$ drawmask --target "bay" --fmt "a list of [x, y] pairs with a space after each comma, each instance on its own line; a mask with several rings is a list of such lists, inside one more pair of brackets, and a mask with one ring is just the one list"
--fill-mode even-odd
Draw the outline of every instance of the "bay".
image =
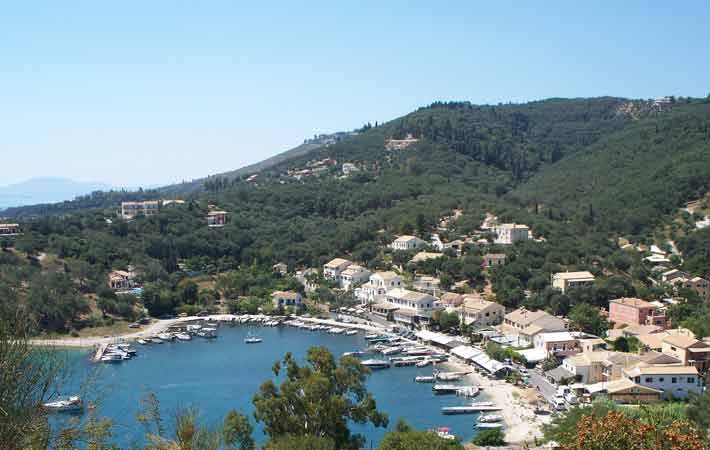
[[[362, 334], [352, 336], [334, 335], [288, 327], [272, 327], [256, 328], [246, 325], [236, 325], [235, 327], [223, 326], [219, 329], [219, 338], [214, 340], [195, 338], [191, 341], [160, 344], [135, 345], [138, 355], [131, 360], [118, 364], [92, 364], [85, 355], [74, 359], [74, 375], [69, 385], [65, 387], [66, 393], [79, 390], [79, 385], [89, 376], [92, 380], [89, 398], [98, 397], [98, 416], [113, 418], [115, 425], [115, 439], [123, 448], [134, 442], [141, 443], [145, 432], [135, 419], [142, 397], [153, 392], [159, 400], [163, 416], [169, 424], [178, 408], [193, 407], [199, 409], [201, 419], [206, 423], [219, 423], [230, 409], [236, 409], [248, 415], [253, 420], [252, 398], [264, 380], [274, 378], [272, 367], [275, 362], [281, 360], [286, 352], [291, 352], [300, 362], [304, 362], [308, 347], [325, 345], [338, 359], [343, 352], [363, 349], [368, 345]], [[389, 429], [393, 428], [398, 418], [403, 417], [416, 428], [422, 430], [446, 426], [464, 442], [470, 441], [475, 432], [473, 426], [475, 415], [443, 416], [440, 411], [442, 406], [461, 405], [471, 401], [455, 396], [434, 396], [430, 384], [413, 383], [415, 375], [431, 375], [432, 368], [394, 367], [386, 370], [374, 371], [367, 381], [367, 387], [373, 394], [381, 411], [388, 413], [390, 420]], [[365, 435], [368, 441], [365, 448], [375, 448], [387, 430], [366, 425], [352, 424], [351, 431]], [[250, 332], [256, 332], [265, 340], [260, 344], [244, 345], [243, 340]], [[266, 440], [259, 425], [255, 423], [254, 439], [261, 444]]]

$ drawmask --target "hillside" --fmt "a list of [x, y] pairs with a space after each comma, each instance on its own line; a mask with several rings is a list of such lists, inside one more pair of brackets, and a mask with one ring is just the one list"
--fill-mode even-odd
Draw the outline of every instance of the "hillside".
[[665, 216], [672, 213], [689, 200], [702, 197], [710, 185], [710, 102], [679, 104], [670, 111], [632, 122], [622, 130], [607, 135], [586, 149], [570, 155], [538, 172], [527, 182], [517, 187], [509, 197], [527, 208], [536, 204], [561, 218], [574, 217], [597, 228], [635, 235], [644, 233]]
[[[289, 159], [298, 157], [307, 154], [313, 150], [322, 146], [322, 144], [312, 143], [305, 143], [298, 146], [273, 156], [257, 163], [253, 164], [234, 170], [214, 175], [216, 177], [232, 180], [255, 173], [269, 168]], [[191, 194], [199, 190], [210, 177], [167, 186], [158, 189], [159, 193], [167, 195], [186, 195]]]

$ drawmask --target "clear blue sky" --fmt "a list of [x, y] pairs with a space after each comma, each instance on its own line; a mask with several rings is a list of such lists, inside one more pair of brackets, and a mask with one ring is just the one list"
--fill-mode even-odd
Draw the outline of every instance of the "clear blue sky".
[[281, 2], [151, 1], [24, 1], [4, 3], [0, 21], [0, 147], [2, 166], [0, 186], [38, 176], [58, 176], [130, 186], [168, 183], [234, 169], [292, 147], [314, 133], [351, 129], [365, 122], [389, 120], [436, 100], [469, 100], [476, 103], [518, 102], [550, 97], [615, 96], [650, 98], [664, 95], [705, 96], [710, 92], [710, 3], [703, 1], [671, 2], [472, 2], [365, 1], [357, 2]]

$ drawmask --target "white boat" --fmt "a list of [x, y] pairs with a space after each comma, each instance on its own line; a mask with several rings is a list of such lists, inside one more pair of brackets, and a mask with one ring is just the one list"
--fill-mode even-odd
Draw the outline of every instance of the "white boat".
[[504, 426], [502, 423], [476, 423], [475, 426], [480, 429], [500, 429]]
[[116, 353], [107, 353], [109, 354], [105, 354], [100, 358], [101, 362], [108, 363], [118, 363], [123, 361], [124, 360], [123, 355]]
[[414, 379], [415, 382], [422, 383], [434, 383], [435, 381], [435, 377], [433, 376], [416, 376]]
[[450, 440], [455, 440], [456, 438], [452, 433], [451, 435], [451, 431], [449, 427], [440, 427], [438, 428], [430, 431], [435, 433], [438, 436], [443, 439]]
[[162, 333], [157, 336], [160, 340], [165, 341], [172, 341], [174, 338], [174, 336], [170, 334], [166, 333]]
[[457, 381], [463, 378], [464, 374], [457, 372], [440, 372], [436, 374], [436, 378], [439, 380], [444, 381]]
[[176, 337], [177, 339], [183, 341], [190, 341], [192, 338], [189, 334], [185, 333], [180, 333], [176, 335]]
[[390, 366], [390, 362], [385, 360], [372, 359], [368, 359], [361, 362], [361, 364], [373, 370], [389, 368]]
[[361, 351], [353, 351], [351, 352], [347, 352], [343, 353], [343, 356], [347, 356], [360, 357], [365, 355], [365, 352]]
[[157, 337], [154, 337], [150, 339], [150, 342], [157, 344], [162, 344], [163, 342], [164, 341]]
[[327, 330], [330, 334], [340, 334], [344, 333], [345, 330], [341, 328], [336, 327], [332, 327]]
[[247, 344], [253, 344], [260, 343], [264, 340], [262, 338], [254, 335], [249, 335], [244, 339], [244, 343]]
[[381, 353], [384, 355], [390, 355], [400, 353], [402, 352], [402, 348], [400, 347], [389, 347], [381, 350]]
[[358, 330], [352, 329], [350, 329], [344, 332], [346, 333], [344, 334], [349, 335], [354, 335], [358, 333]]
[[502, 415], [494, 414], [490, 414], [486, 415], [482, 415], [478, 417], [477, 421], [480, 423], [494, 423], [503, 421], [503, 417]]
[[478, 396], [480, 392], [480, 389], [476, 386], [466, 386], [458, 390], [456, 394], [459, 396], [462, 396], [472, 398]]
[[148, 341], [143, 339], [138, 339], [137, 342], [142, 345], [144, 345], [148, 344]]
[[465, 388], [466, 386], [457, 385], [449, 384], [435, 384], [432, 388], [433, 392], [438, 395], [449, 394], [457, 394], [460, 390]]
[[432, 360], [427, 358], [417, 363], [416, 362], [416, 367], [422, 368], [432, 364], [433, 361]]
[[51, 402], [44, 403], [43, 406], [46, 409], [53, 412], [65, 412], [78, 411], [82, 409], [83, 405], [81, 400], [79, 396], [71, 396], [66, 398], [61, 398]]

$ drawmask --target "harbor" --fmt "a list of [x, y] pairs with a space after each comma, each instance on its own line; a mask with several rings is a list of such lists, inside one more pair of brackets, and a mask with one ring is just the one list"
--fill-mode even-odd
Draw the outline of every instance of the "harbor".
[[[215, 373], [210, 368], [213, 357], [225, 364], [227, 355], [243, 358], [256, 352], [273, 355], [273, 360], [259, 370], [241, 375], [242, 365], [234, 369], [238, 379], [250, 378], [253, 393], [258, 389], [258, 382], [270, 377], [270, 365], [281, 357], [284, 351], [305, 354], [307, 347], [292, 346], [293, 342], [324, 345], [333, 351], [334, 357], [349, 356], [357, 358], [373, 372], [368, 382], [386, 411], [400, 411], [400, 415], [425, 429], [450, 428], [452, 433], [462, 439], [469, 439], [479, 429], [502, 428], [511, 442], [513, 437], [521, 441], [535, 436], [541, 419], [522, 401], [512, 385], [480, 373], [443, 350], [415, 340], [405, 330], [395, 334], [392, 330], [366, 324], [302, 317], [254, 315], [220, 315], [207, 317], [187, 317], [163, 321], [163, 326], [127, 339], [118, 338], [96, 345], [89, 355], [90, 366], [97, 363], [113, 377], [133, 379], [135, 370], [140, 373], [142, 367], [167, 358], [168, 365], [178, 366], [185, 364], [198, 370], [210, 370], [209, 375], [203, 375], [190, 383], [209, 386]], [[139, 378], [137, 384], [143, 391], [153, 386], [156, 390], [181, 391], [187, 400], [202, 397], [202, 392], [183, 391], [180, 387], [189, 385], [183, 380], [167, 383], [146, 376]], [[498, 413], [502, 419], [493, 423], [481, 422], [477, 420], [490, 412]], [[365, 434], [377, 437], [382, 430], [368, 429]], [[417, 422], [411, 416], [425, 413]], [[196, 361], [192, 355], [198, 348], [200, 353]], [[232, 386], [232, 380], [221, 380], [225, 385]], [[407, 407], [416, 403], [417, 408]]]

